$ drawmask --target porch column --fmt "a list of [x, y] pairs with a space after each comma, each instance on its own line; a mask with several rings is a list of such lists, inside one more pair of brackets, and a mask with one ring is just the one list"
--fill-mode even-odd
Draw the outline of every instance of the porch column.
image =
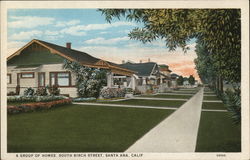
[[112, 72], [108, 72], [107, 75], [107, 85], [110, 89], [113, 85], [113, 73]]
[[131, 86], [133, 90], [135, 90], [136, 84], [136, 80], [134, 76], [132, 74], [131, 78], [131, 82], [130, 82], [132, 86]]
[[143, 79], [142, 85], [146, 85], [146, 78], [144, 76]]
[[160, 84], [164, 83], [163, 82], [163, 80], [161, 76], [160, 78]]

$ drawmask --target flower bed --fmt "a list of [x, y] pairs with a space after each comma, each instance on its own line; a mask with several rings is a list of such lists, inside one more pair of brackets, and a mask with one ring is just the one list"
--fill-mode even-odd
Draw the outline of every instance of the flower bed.
[[62, 96], [7, 96], [7, 101], [10, 102], [46, 102], [55, 100], [59, 100], [67, 98], [68, 97]]
[[103, 88], [100, 93], [100, 97], [107, 99], [121, 97], [125, 97], [126, 91], [125, 89], [117, 88]]
[[7, 112], [10, 114], [12, 114], [24, 112], [28, 112], [40, 110], [49, 109], [53, 107], [54, 107], [66, 104], [71, 104], [71, 99], [60, 99], [62, 100], [58, 100], [47, 102], [36, 102], [32, 103], [22, 104], [18, 106], [7, 106]]

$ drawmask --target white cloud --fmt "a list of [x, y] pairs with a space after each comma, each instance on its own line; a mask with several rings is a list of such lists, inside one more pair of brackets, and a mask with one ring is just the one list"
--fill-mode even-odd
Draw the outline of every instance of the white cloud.
[[80, 31], [82, 30], [75, 29], [71, 29], [71, 27], [69, 28], [65, 28], [60, 31], [60, 33], [65, 34], [73, 35], [74, 36], [82, 36], [86, 35], [86, 32]]
[[62, 27], [75, 25], [80, 23], [80, 20], [72, 20], [70, 21], [60, 21], [58, 22], [53, 26], [58, 27]]
[[116, 22], [109, 24], [110, 23], [100, 24], [95, 24], [81, 25], [77, 25], [65, 28], [60, 31], [63, 33], [64, 33], [76, 36], [81, 36], [86, 35], [86, 31], [95, 30], [103, 30], [114, 27], [125, 26], [136, 26], [136, 24], [131, 22], [126, 22], [122, 21], [120, 22]]
[[102, 37], [99, 37], [97, 38], [84, 41], [84, 43], [89, 44], [112, 44], [110, 45], [115, 44], [121, 41], [125, 41], [129, 40], [129, 37], [125, 37], [127, 36], [123, 37], [119, 37], [110, 39], [106, 39]]
[[162, 40], [154, 40], [156, 41], [152, 41], [150, 44], [157, 47], [166, 47], [166, 42], [165, 42]]
[[8, 41], [7, 46], [7, 52], [8, 56], [9, 56], [15, 52], [27, 43], [20, 41]]
[[29, 16], [11, 16], [10, 18], [14, 21], [9, 21], [8, 23], [8, 27], [13, 28], [35, 28], [35, 27], [48, 25], [53, 23], [54, 19], [54, 18], [49, 17], [45, 17]]
[[60, 34], [60, 32], [58, 31], [53, 31], [47, 30], [44, 32], [46, 34], [44, 35], [53, 36]]
[[99, 34], [107, 34], [109, 32], [102, 31], [104, 32], [100, 32]]
[[17, 33], [11, 35], [10, 38], [12, 40], [28, 40], [36, 38], [34, 37], [39, 37], [41, 36], [43, 32], [38, 30], [33, 30], [31, 31], [26, 31], [25, 33], [25, 31]]

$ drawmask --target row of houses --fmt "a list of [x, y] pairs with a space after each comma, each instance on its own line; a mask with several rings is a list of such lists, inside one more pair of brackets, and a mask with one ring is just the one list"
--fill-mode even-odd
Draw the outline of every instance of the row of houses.
[[77, 97], [77, 90], [75, 84], [75, 75], [69, 71], [63, 68], [64, 61], [65, 59], [78, 62], [84, 66], [96, 68], [102, 68], [108, 70], [107, 79], [107, 87], [114, 88], [129, 88], [136, 89], [144, 93], [151, 88], [158, 89], [158, 91], [164, 91], [170, 88], [176, 88], [176, 79], [178, 75], [170, 73], [172, 72], [166, 64], [160, 65], [154, 62], [139, 63], [129, 62], [124, 62], [121, 64], [117, 64], [94, 57], [84, 52], [78, 51], [71, 48], [71, 43], [67, 43], [65, 47], [39, 40], [34, 39], [28, 43], [17, 51], [7, 58], [7, 83], [8, 92], [17, 92], [17, 85], [18, 87], [18, 91], [21, 95], [27, 87], [35, 88], [56, 85], [59, 87], [62, 94], [67, 94], [72, 97]]

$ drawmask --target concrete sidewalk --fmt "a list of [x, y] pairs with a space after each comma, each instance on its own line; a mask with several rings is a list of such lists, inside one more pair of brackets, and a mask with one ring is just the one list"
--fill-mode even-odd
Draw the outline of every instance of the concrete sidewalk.
[[174, 152], [195, 152], [196, 142], [197, 137], [200, 118], [201, 113], [201, 109], [203, 97], [203, 88], [188, 101], [185, 103], [177, 110], [171, 115], [164, 120], [159, 124], [152, 129], [136, 142], [125, 151], [127, 152], [169, 152], [167, 153]]

